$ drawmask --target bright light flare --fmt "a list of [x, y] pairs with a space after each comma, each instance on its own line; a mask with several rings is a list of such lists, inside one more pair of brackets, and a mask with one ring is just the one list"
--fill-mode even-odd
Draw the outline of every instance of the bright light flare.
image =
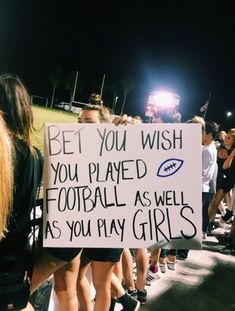
[[148, 116], [152, 117], [157, 111], [166, 110], [173, 110], [177, 111], [180, 99], [180, 96], [174, 93], [163, 91], [154, 91], [156, 92], [151, 92], [149, 96], [145, 115]]
[[152, 95], [152, 100], [154, 105], [157, 106], [165, 107], [166, 108], [178, 105], [179, 99], [177, 95], [168, 92], [164, 92], [163, 91], [159, 92], [156, 92], [156, 93]]

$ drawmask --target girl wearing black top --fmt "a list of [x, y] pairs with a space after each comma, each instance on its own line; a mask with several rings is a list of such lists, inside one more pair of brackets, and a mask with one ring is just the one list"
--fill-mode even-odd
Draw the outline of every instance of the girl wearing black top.
[[[229, 130], [226, 135], [224, 142], [224, 146], [220, 147], [218, 151], [218, 157], [217, 161], [218, 165], [217, 190], [216, 194], [210, 207], [209, 213], [210, 217], [210, 222], [208, 228], [208, 234], [214, 229], [213, 217], [216, 213], [217, 209], [223, 198], [226, 198], [226, 202], [229, 208], [231, 205], [231, 191], [234, 186], [235, 182], [235, 165], [234, 160], [229, 167], [224, 165], [227, 160], [235, 147], [235, 130]], [[225, 212], [232, 215], [229, 209]], [[222, 219], [226, 220], [225, 214]]]
[[[33, 264], [28, 237], [31, 230], [30, 215], [31, 211], [34, 206], [38, 186], [40, 185], [42, 173], [42, 164], [40, 152], [33, 147], [30, 140], [30, 134], [33, 128], [33, 116], [30, 103], [30, 96], [19, 78], [6, 74], [0, 76], [0, 110], [9, 132], [12, 142], [11, 144], [14, 151], [13, 166], [13, 182], [12, 203], [8, 210], [7, 222], [5, 222], [5, 226], [4, 232], [1, 232], [0, 249], [0, 275], [22, 275], [22, 280], [26, 278], [31, 278]], [[18, 298], [16, 290], [14, 303], [4, 296], [0, 298], [0, 309], [4, 309], [3, 303], [10, 304], [16, 304], [22, 300], [22, 295], [19, 291]], [[26, 295], [24, 300], [20, 305], [18, 309], [20, 310], [28, 304], [29, 293]], [[32, 310], [29, 303], [26, 310]], [[9, 160], [12, 156], [9, 152]]]

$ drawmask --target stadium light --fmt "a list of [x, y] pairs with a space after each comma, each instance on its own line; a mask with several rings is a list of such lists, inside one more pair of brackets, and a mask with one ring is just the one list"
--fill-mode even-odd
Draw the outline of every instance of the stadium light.
[[159, 106], [167, 108], [173, 106], [175, 106], [176, 102], [176, 98], [175, 98], [174, 94], [168, 92], [158, 91], [160, 92], [155, 92], [157, 93], [153, 95], [153, 101], [156, 106]]
[[154, 91], [149, 94], [148, 102], [147, 103], [145, 116], [153, 117], [154, 115], [157, 111], [166, 110], [173, 110], [177, 111], [178, 109], [179, 104], [180, 100], [180, 96], [174, 93], [169, 92], [165, 91]]

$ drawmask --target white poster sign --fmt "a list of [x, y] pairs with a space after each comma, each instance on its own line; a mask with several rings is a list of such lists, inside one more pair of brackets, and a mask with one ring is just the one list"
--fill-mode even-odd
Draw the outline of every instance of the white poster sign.
[[201, 177], [201, 126], [197, 124], [147, 124], [122, 126], [117, 126], [110, 124], [45, 124], [44, 185], [44, 210], [43, 215], [44, 221], [43, 230], [44, 246], [63, 247], [115, 247], [120, 248], [127, 247], [132, 248], [151, 247], [184, 248], [199, 249], [201, 245], [202, 226]]

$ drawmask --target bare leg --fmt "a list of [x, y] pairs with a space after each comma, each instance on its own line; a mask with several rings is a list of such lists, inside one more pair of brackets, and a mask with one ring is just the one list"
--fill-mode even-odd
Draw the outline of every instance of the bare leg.
[[116, 275], [120, 282], [122, 282], [123, 275], [122, 270], [122, 266], [121, 261], [117, 262], [116, 262], [113, 269], [113, 273]]
[[123, 279], [124, 278], [125, 285], [126, 285], [128, 289], [132, 291], [135, 290], [135, 285], [133, 275], [133, 261], [131, 253], [129, 249], [124, 249], [122, 257]]
[[159, 248], [154, 248], [156, 249], [151, 249], [151, 258], [150, 265], [153, 266], [157, 266], [159, 262], [159, 260], [161, 249]]
[[57, 258], [52, 255], [45, 249], [40, 249], [38, 253], [36, 254], [34, 264], [30, 291], [31, 289], [31, 294], [45, 281], [58, 269], [68, 263], [64, 261]]
[[232, 210], [232, 193], [230, 192], [226, 192], [224, 195], [226, 199], [227, 206], [229, 210]]
[[121, 283], [117, 276], [113, 273], [112, 274], [111, 282], [112, 284], [112, 290], [115, 294], [116, 297], [119, 298], [125, 294], [125, 291], [122, 285], [121, 284]]
[[174, 255], [169, 255], [168, 258], [170, 262], [175, 262], [176, 260], [176, 256]]
[[114, 263], [112, 262], [103, 262], [93, 261], [92, 264], [92, 269], [93, 283], [96, 290], [96, 298], [94, 311], [109, 311], [109, 309], [111, 301], [111, 280], [113, 269]]
[[215, 220], [216, 212], [216, 208], [214, 208], [214, 203], [215, 195], [210, 203], [208, 208], [209, 222], [214, 222]]
[[[225, 206], [223, 202], [221, 201], [218, 207], [218, 208], [223, 216], [224, 212], [225, 214]], [[226, 195], [226, 194], [225, 193], [225, 195]]]
[[77, 285], [77, 294], [79, 302], [80, 307], [80, 311], [91, 311], [91, 301], [90, 288], [90, 284], [88, 280], [86, 275], [88, 271], [91, 266], [91, 262], [89, 261], [83, 262], [83, 260], [82, 260], [78, 274]]
[[71, 311], [78, 310], [78, 300], [77, 295], [76, 284], [78, 272], [80, 261], [80, 255], [77, 256], [77, 257], [54, 273], [55, 289], [59, 303], [60, 303], [60, 311]]
[[116, 262], [114, 266], [112, 275], [111, 294], [112, 298], [118, 298], [124, 294], [125, 294], [125, 291], [122, 285], [122, 267], [121, 262]]
[[136, 264], [137, 272], [136, 287], [139, 290], [144, 291], [146, 278], [148, 269], [148, 253], [146, 248], [139, 248], [141, 249], [136, 249]]
[[215, 196], [212, 201], [209, 207], [208, 214], [209, 212], [209, 220], [210, 222], [214, 222], [215, 221], [215, 217], [217, 210], [218, 207], [224, 196], [224, 193], [222, 189], [219, 189], [215, 195]]

